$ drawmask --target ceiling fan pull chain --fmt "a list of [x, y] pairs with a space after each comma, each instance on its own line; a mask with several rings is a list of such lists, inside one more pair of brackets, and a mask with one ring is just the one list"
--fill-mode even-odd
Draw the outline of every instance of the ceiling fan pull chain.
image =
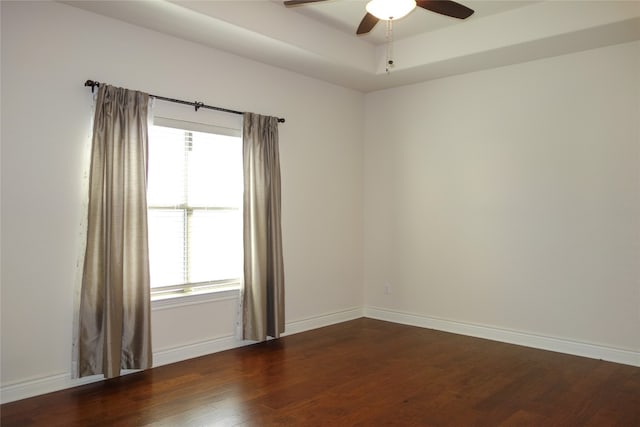
[[386, 49], [386, 65], [385, 72], [390, 75], [391, 69], [394, 65], [393, 56], [393, 20], [387, 20], [386, 23], [387, 24], [386, 33], [387, 44]]

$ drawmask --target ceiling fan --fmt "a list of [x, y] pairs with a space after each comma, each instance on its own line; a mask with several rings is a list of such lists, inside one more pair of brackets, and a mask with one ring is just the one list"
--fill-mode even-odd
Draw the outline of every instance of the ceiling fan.
[[[359, 35], [368, 33], [372, 30], [379, 20], [391, 21], [399, 19], [405, 16], [409, 13], [417, 6], [430, 11], [440, 14], [460, 19], [465, 19], [473, 14], [474, 10], [451, 0], [372, 0], [367, 3], [366, 8], [367, 12], [355, 33]], [[283, 3], [288, 7], [324, 1], [328, 0], [288, 0]]]

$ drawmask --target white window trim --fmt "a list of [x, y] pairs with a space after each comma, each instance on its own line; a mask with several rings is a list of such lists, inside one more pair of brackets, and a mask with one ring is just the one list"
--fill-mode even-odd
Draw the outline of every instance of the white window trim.
[[[153, 309], [160, 309], [164, 307], [172, 307], [195, 304], [211, 301], [216, 301], [228, 299], [237, 299], [242, 286], [242, 278], [234, 278], [225, 280], [177, 285], [168, 287], [156, 288], [150, 288], [150, 296]], [[153, 119], [153, 125], [173, 128], [182, 130], [188, 128], [189, 130], [237, 137], [241, 137], [242, 133], [241, 129], [185, 120], [180, 120], [155, 115]]]
[[214, 281], [209, 282], [184, 284], [159, 288], [151, 288], [151, 297], [153, 301], [156, 301], [183, 297], [195, 295], [200, 295], [227, 291], [241, 288], [241, 279], [233, 279]]
[[153, 120], [153, 125], [158, 126], [168, 127], [181, 130], [188, 129], [193, 131], [218, 134], [221, 135], [239, 137], [241, 136], [241, 129], [232, 128], [209, 124], [182, 120], [171, 119], [171, 118], [155, 116]]
[[169, 309], [186, 306], [229, 300], [238, 300], [240, 296], [240, 286], [233, 288], [221, 288], [208, 292], [189, 294], [185, 294], [177, 296], [158, 299], [152, 296], [151, 303], [152, 310], [156, 311], [157, 310]]

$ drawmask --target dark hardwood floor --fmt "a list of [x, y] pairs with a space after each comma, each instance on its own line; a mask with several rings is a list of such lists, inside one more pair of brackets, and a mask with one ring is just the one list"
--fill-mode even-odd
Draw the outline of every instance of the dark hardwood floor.
[[640, 427], [640, 368], [368, 319], [352, 321], [251, 346], [215, 354], [114, 379], [1, 405], [2, 426], [228, 426], [611, 426]]

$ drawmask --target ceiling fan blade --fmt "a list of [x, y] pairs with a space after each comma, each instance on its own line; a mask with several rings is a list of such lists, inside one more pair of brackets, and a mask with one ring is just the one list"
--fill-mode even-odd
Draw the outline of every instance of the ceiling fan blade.
[[463, 5], [450, 0], [416, 0], [417, 6], [429, 10], [433, 12], [460, 19], [464, 19], [472, 15], [475, 11]]
[[365, 34], [371, 31], [376, 24], [379, 20], [378, 18], [373, 15], [369, 13], [366, 13], [366, 14], [362, 20], [356, 32], [357, 35]]
[[309, 3], [319, 2], [324, 1], [328, 1], [326, 0], [287, 0], [289, 1], [284, 1], [284, 5], [287, 7], [301, 5]]

